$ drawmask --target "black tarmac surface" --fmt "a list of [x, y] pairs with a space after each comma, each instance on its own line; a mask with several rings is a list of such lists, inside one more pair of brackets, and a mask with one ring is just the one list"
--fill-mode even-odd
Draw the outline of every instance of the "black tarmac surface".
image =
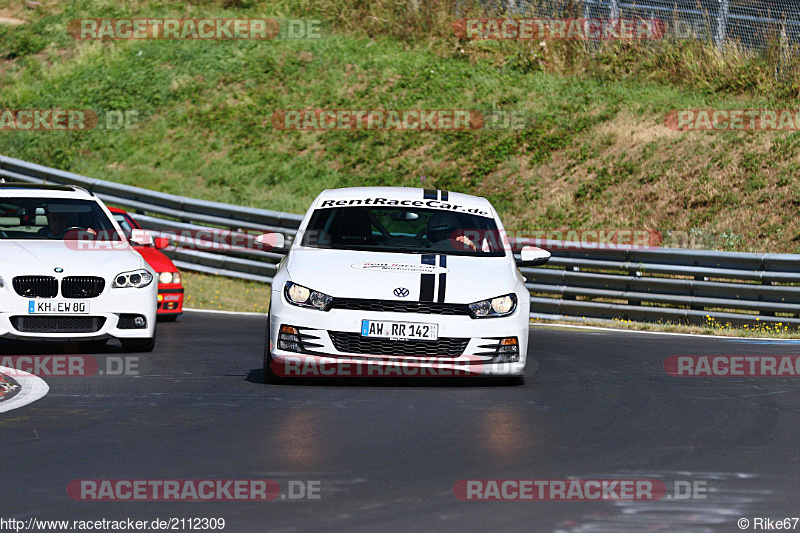
[[[45, 377], [51, 392], [35, 403], [0, 415], [0, 455], [6, 480], [1, 483], [0, 519], [116, 520], [130, 518], [141, 520], [201, 517], [226, 519], [225, 531], [433, 531], [739, 531], [737, 519], [760, 517], [775, 519], [800, 516], [800, 378], [678, 378], [667, 375], [662, 365], [669, 355], [798, 354], [800, 343], [721, 339], [553, 327], [532, 327], [529, 355], [538, 361], [538, 369], [521, 388], [458, 382], [460, 386], [412, 381], [387, 385], [266, 385], [261, 382], [261, 355], [266, 317], [187, 312], [176, 324], [161, 324], [155, 353], [124, 355], [114, 343], [92, 353], [102, 372], [90, 377]], [[670, 492], [675, 481], [705, 482], [707, 499], [618, 502], [463, 502], [454, 497], [453, 486], [460, 479], [656, 478], [665, 482]], [[321, 490], [318, 500], [255, 502], [76, 502], [67, 495], [67, 484], [78, 479], [275, 479], [284, 490], [290, 481], [319, 481]], [[78, 345], [2, 343], [0, 353], [83, 353]], [[138, 362], [138, 375], [107, 375], [122, 362]]]

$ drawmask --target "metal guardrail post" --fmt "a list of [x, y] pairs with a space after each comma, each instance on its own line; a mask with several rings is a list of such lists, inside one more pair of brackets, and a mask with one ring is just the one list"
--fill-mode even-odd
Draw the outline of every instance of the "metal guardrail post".
[[610, 11], [609, 18], [613, 20], [614, 19], [618, 19], [620, 15], [618, 0], [610, 0]]
[[[697, 281], [708, 281], [709, 278], [705, 276], [699, 275], [700, 276], [696, 276], [693, 278]], [[691, 305], [689, 309], [702, 311], [705, 309], [703, 306], [695, 305]]]
[[715, 38], [715, 43], [718, 49], [722, 49], [727, 36], [727, 28], [729, 16], [729, 0], [718, 0], [720, 4], [717, 19], [717, 26]]
[[776, 67], [776, 77], [780, 77], [784, 75], [784, 70], [790, 66], [791, 58], [790, 44], [787, 33], [786, 24], [786, 20], [784, 19], [781, 30], [779, 45], [780, 49], [778, 65]]
[[[642, 303], [641, 299], [628, 298], [627, 301], [627, 305], [632, 306], [640, 306], [643, 304]], [[637, 270], [633, 270], [628, 274], [632, 276], [638, 278], [642, 277], [642, 272]]]

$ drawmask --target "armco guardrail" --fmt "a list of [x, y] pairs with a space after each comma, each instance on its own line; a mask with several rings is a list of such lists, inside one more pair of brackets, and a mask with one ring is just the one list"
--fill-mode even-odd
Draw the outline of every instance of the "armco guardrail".
[[83, 187], [95, 193], [105, 201], [140, 212], [148, 212], [179, 221], [204, 223], [211, 227], [236, 227], [246, 229], [267, 229], [293, 235], [302, 220], [301, 215], [237, 206], [216, 202], [193, 199], [122, 184], [95, 179], [0, 155], [0, 177], [34, 183], [46, 181], [51, 183], [70, 184]]
[[[562, 316], [707, 324], [713, 319], [719, 324], [741, 325], [762, 323], [797, 328], [800, 320], [800, 255], [737, 253], [665, 248], [649, 249], [624, 248], [598, 250], [576, 243], [545, 242], [539, 246], [552, 250], [553, 257], [545, 267], [523, 269], [531, 295], [532, 316]], [[92, 191], [108, 203], [125, 207], [137, 213], [137, 220], [154, 234], [170, 237], [174, 246], [166, 251], [179, 268], [270, 283], [282, 255], [244, 247], [215, 247], [211, 236], [205, 250], [194, 237], [191, 248], [181, 234], [187, 232], [229, 230], [234, 237], [252, 238], [253, 231], [263, 230], [283, 233], [289, 240], [293, 239], [302, 217], [298, 215], [192, 199], [86, 177], [0, 155], [0, 178], [30, 182], [46, 182], [78, 185]]]
[[215, 250], [214, 238], [220, 235], [219, 230], [229, 230], [224, 234], [232, 240], [252, 239], [253, 232], [278, 232], [291, 242], [302, 219], [300, 215], [194, 199], [92, 178], [0, 155], [0, 178], [35, 183], [43, 182], [76, 185], [91, 191], [108, 204], [120, 206], [134, 212], [141, 225], [158, 236], [172, 237], [183, 234], [193, 234], [191, 245], [173, 237], [174, 249], [164, 251], [173, 260], [178, 268], [241, 278], [255, 281], [270, 282], [282, 255], [253, 249]]
[[522, 269], [528, 281], [527, 285], [532, 294], [531, 305], [538, 313], [599, 318], [708, 324], [712, 322], [737, 326], [761, 323], [791, 327], [800, 326], [800, 270], [800, 256], [792, 254], [756, 254], [677, 249], [578, 250], [581, 244], [561, 242], [546, 268]]

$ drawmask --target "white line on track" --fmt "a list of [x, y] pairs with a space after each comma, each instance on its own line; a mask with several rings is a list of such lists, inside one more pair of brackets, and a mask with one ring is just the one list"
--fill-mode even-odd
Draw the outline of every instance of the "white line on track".
[[243, 312], [229, 311], [217, 310], [213, 310], [192, 308], [188, 308], [184, 307], [184, 311], [196, 312], [203, 313], [212, 313], [233, 315], [256, 316], [267, 316], [267, 313]]
[[554, 327], [566, 329], [574, 328], [575, 329], [583, 329], [607, 332], [634, 333], [639, 334], [682, 336], [696, 337], [700, 338], [722, 340], [747, 340], [758, 341], [756, 340], [781, 342], [781, 341], [797, 343], [798, 339], [765, 338], [759, 337], [750, 337], [728, 336], [699, 334], [685, 333], [634, 330], [597, 326], [592, 326], [563, 323], [532, 323], [531, 326], [536, 327]]
[[20, 385], [21, 389], [17, 394], [10, 399], [0, 403], [0, 413], [19, 408], [31, 403], [45, 396], [49, 392], [49, 387], [46, 382], [37, 376], [19, 370], [0, 367], [0, 373], [8, 374], [11, 377]]

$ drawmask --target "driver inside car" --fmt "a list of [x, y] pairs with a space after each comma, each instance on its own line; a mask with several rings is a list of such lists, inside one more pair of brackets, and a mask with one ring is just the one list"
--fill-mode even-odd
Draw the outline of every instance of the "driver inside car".
[[48, 225], [40, 229], [37, 233], [40, 237], [49, 238], [62, 237], [68, 229], [79, 229], [96, 236], [98, 232], [91, 228], [84, 228], [79, 225], [78, 221], [66, 213], [50, 211], [47, 216], [47, 221]]
[[[468, 247], [473, 251], [477, 251], [477, 247], [472, 240], [463, 235], [459, 235], [453, 238], [453, 234], [462, 229], [461, 224], [458, 218], [454, 213], [442, 212], [433, 214], [427, 221], [427, 239], [436, 249], [448, 249], [455, 248], [455, 242], [461, 243], [465, 248]], [[450, 242], [452, 238], [454, 242]]]

